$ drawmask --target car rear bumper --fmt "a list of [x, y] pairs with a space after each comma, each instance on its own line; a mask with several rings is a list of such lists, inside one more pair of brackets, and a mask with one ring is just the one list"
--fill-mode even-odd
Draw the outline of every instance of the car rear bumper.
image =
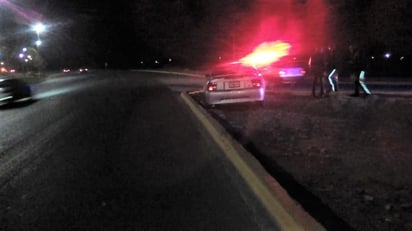
[[265, 89], [263, 88], [258, 88], [254, 89], [248, 89], [232, 91], [215, 91], [211, 92], [207, 91], [205, 93], [205, 101], [208, 105], [221, 104], [237, 103], [248, 102], [263, 101], [265, 96]]

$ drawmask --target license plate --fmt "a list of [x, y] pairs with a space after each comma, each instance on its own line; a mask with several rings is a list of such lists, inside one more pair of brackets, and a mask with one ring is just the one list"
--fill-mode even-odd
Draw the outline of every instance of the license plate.
[[229, 88], [239, 88], [240, 86], [240, 81], [230, 81], [229, 84]]

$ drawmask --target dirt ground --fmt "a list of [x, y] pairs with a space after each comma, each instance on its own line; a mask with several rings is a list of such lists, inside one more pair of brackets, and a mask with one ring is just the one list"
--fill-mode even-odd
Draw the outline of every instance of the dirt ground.
[[356, 230], [369, 231], [374, 230], [412, 230], [412, 98], [374, 95], [369, 97], [352, 97], [343, 93], [337, 93], [325, 98], [314, 98], [308, 95], [296, 95], [280, 94], [268, 94], [264, 107], [252, 105], [221, 106], [209, 111], [229, 123], [231, 127], [242, 132], [263, 154], [293, 176], [296, 181], [317, 197], [350, 226]]

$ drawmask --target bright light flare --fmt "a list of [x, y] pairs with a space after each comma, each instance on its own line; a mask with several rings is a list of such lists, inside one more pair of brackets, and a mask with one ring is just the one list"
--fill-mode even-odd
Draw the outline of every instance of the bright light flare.
[[243, 65], [248, 66], [259, 67], [263, 67], [271, 64], [277, 61], [282, 57], [288, 55], [291, 45], [288, 43], [280, 41], [273, 42], [266, 42], [262, 43], [254, 49], [251, 53], [240, 59], [240, 61]]
[[38, 24], [33, 25], [32, 29], [38, 34], [39, 34], [45, 31], [45, 25], [41, 23], [36, 23]]

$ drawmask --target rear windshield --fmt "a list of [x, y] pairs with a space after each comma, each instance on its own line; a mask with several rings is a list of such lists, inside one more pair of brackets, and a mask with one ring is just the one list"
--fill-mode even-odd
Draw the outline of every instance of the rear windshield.
[[278, 66], [287, 67], [305, 67], [308, 65], [309, 59], [308, 57], [300, 56], [286, 56], [282, 58], [277, 62], [272, 65]]
[[257, 76], [258, 74], [257, 70], [251, 67], [249, 67], [238, 65], [225, 65], [227, 66], [223, 66], [213, 69], [209, 75], [209, 77], [216, 78], [232, 78], [248, 76]]

